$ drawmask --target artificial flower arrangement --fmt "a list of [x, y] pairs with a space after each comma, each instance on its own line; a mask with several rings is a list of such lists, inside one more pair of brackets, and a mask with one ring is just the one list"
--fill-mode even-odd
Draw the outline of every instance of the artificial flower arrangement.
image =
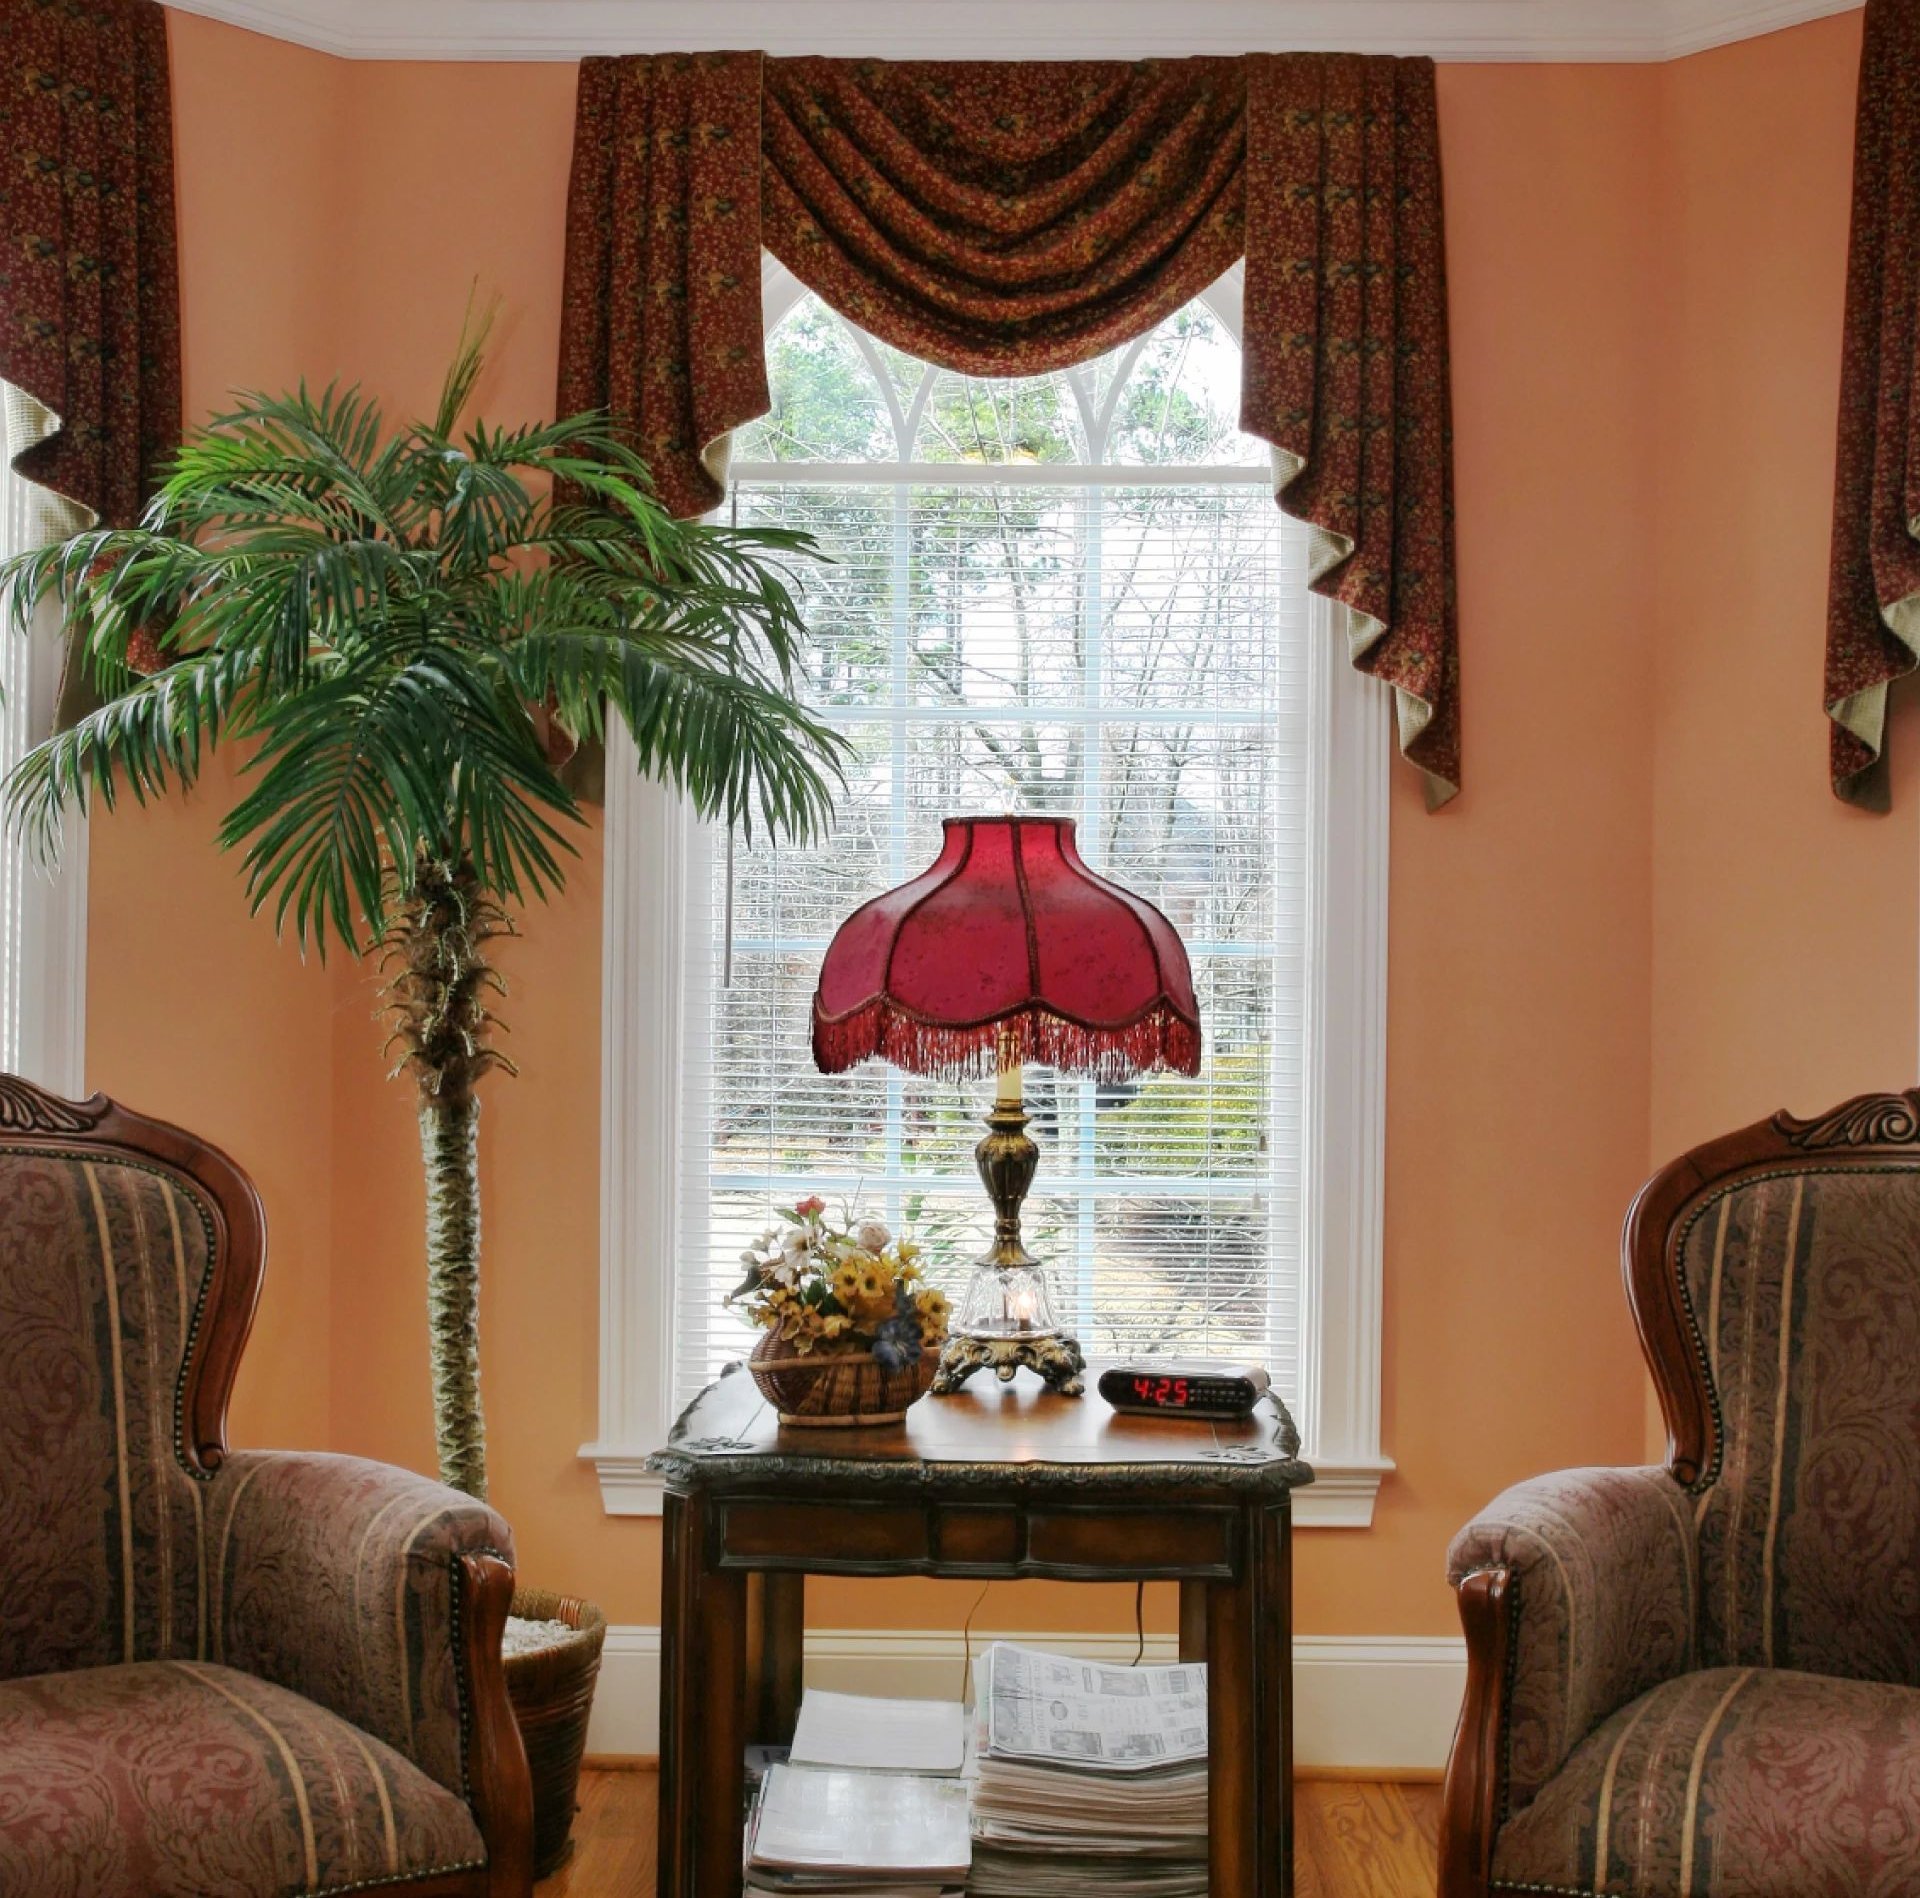
[[936, 1354], [946, 1338], [949, 1310], [945, 1295], [924, 1282], [920, 1249], [909, 1237], [896, 1237], [876, 1218], [836, 1225], [827, 1220], [824, 1200], [815, 1194], [780, 1212], [781, 1222], [740, 1255], [747, 1275], [726, 1300], [776, 1342], [799, 1356], [869, 1354], [884, 1371], [899, 1372], [917, 1364], [929, 1349]]

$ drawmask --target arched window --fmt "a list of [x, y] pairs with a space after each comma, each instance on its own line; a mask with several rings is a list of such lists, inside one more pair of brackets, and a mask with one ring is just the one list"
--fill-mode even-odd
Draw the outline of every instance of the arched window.
[[932, 861], [943, 815], [1025, 809], [1076, 816], [1086, 859], [1163, 906], [1190, 947], [1207, 1041], [1203, 1074], [1103, 1087], [1028, 1069], [1027, 1098], [1043, 1153], [1025, 1227], [1089, 1356], [1176, 1351], [1262, 1360], [1292, 1404], [1321, 1479], [1296, 1511], [1302, 1521], [1366, 1522], [1381, 1470], [1378, 1373], [1388, 697], [1344, 662], [1337, 611], [1307, 591], [1307, 536], [1276, 509], [1268, 450], [1239, 432], [1238, 270], [1144, 338], [1070, 371], [1015, 381], [976, 380], [915, 361], [853, 328], [769, 260], [764, 281], [772, 411], [734, 438], [728, 508], [737, 520], [807, 530], [828, 558], [795, 565], [809, 635], [805, 691], [854, 746], [833, 837], [803, 850], [695, 825], [659, 788], [637, 781], [623, 732], [609, 746], [600, 1441], [588, 1446], [609, 1511], [651, 1514], [659, 1493], [642, 1466], [680, 1407], [752, 1338], [720, 1304], [773, 1208], [814, 1189], [911, 1228], [955, 1281], [987, 1239], [988, 1211], [970, 1157], [988, 1090], [919, 1080], [878, 1064], [831, 1080], [815, 1073], [808, 1048], [810, 994], [831, 932], [856, 905]]
[[845, 1077], [820, 1077], [809, 1058], [809, 1000], [828, 938], [851, 909], [932, 861], [944, 815], [1015, 810], [1076, 816], [1086, 860], [1162, 906], [1189, 944], [1206, 1029], [1206, 1066], [1198, 1081], [1162, 1075], [1111, 1088], [1030, 1069], [1026, 1094], [1043, 1154], [1027, 1220], [1028, 1245], [1050, 1264], [1063, 1311], [1091, 1357], [1176, 1350], [1260, 1361], [1295, 1395], [1301, 1138], [1300, 964], [1305, 904], [1305, 533], [1275, 509], [1267, 450], [1237, 431], [1239, 350], [1203, 302], [1096, 362], [1032, 380], [983, 381], [930, 367], [866, 337], [809, 294], [791, 307], [768, 342], [772, 412], [734, 439], [731, 506], [738, 521], [807, 530], [828, 560], [795, 568], [808, 629], [807, 693], [854, 745], [833, 836], [806, 850], [735, 838], [710, 865], [706, 904], [691, 905], [686, 963], [690, 1061], [686, 1077], [678, 1396], [688, 1399], [752, 1339], [720, 1306], [745, 1248], [784, 1205], [815, 1189], [911, 1229], [956, 1282], [990, 1236], [991, 1216], [971, 1159], [991, 1081], [968, 1090], [871, 1065]]

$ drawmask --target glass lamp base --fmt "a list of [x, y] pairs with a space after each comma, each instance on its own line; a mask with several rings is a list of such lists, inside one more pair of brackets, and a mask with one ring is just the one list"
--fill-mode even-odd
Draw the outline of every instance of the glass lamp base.
[[1033, 1370], [1061, 1395], [1081, 1395], [1084, 1362], [1077, 1342], [1064, 1334], [1056, 1316], [1044, 1267], [1034, 1262], [1006, 1266], [984, 1259], [976, 1264], [931, 1389], [937, 1395], [956, 1393], [977, 1370], [991, 1369], [1002, 1382], [1009, 1382], [1020, 1367]]

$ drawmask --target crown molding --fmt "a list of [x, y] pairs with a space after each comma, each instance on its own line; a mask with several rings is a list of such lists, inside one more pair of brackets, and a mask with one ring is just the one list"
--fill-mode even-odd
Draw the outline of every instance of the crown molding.
[[500, 0], [168, 0], [174, 8], [352, 60], [571, 61], [589, 55], [746, 46], [780, 54], [887, 57], [976, 57], [985, 49], [1021, 59], [1170, 56], [1276, 50], [1424, 53], [1448, 61], [1661, 62], [1854, 8], [1858, 0], [1179, 0], [975, 0], [961, 8], [942, 0], [700, 0]]

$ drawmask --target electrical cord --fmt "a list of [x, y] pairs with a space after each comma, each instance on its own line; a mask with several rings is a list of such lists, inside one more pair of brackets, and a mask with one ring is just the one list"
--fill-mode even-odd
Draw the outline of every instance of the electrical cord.
[[991, 1586], [990, 1582], [984, 1584], [969, 1609], [963, 1625], [963, 1669], [959, 1697], [964, 1705], [967, 1698], [971, 1672], [971, 1630], [975, 1616], [989, 1593]]

